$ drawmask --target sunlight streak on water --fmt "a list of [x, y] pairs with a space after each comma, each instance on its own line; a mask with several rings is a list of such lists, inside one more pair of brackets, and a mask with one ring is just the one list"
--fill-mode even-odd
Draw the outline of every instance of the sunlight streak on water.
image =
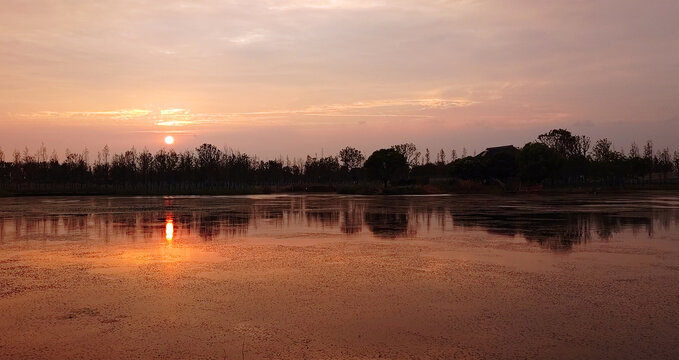
[[170, 244], [171, 244], [173, 240], [174, 236], [174, 228], [173, 219], [169, 218], [166, 219], [165, 230], [165, 238], [169, 245]]

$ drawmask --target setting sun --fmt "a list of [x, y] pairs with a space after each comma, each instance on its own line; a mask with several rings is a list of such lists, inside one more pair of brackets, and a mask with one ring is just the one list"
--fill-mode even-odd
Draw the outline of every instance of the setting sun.
[[175, 141], [174, 137], [169, 135], [165, 137], [164, 142], [168, 145], [172, 145]]

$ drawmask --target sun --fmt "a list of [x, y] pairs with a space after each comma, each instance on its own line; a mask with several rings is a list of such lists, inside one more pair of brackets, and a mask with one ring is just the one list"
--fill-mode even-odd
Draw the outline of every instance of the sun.
[[168, 145], [172, 145], [175, 141], [174, 137], [169, 135], [165, 137], [164, 142]]

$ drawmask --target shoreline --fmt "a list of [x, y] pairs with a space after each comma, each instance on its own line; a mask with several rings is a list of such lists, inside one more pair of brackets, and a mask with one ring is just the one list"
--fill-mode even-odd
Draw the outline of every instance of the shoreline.
[[487, 194], [494, 195], [531, 195], [621, 193], [646, 192], [679, 191], [679, 184], [653, 184], [649, 185], [630, 185], [618, 187], [597, 186], [593, 185], [584, 186], [545, 187], [537, 189], [515, 189], [509, 190], [493, 186], [481, 186], [470, 189], [450, 189], [450, 186], [415, 185], [401, 186], [394, 186], [383, 189], [377, 187], [361, 185], [353, 186], [312, 186], [308, 187], [300, 186], [273, 187], [267, 186], [255, 186], [238, 190], [219, 188], [211, 189], [209, 188], [185, 191], [162, 191], [123, 189], [116, 191], [100, 191], [84, 188], [80, 191], [55, 191], [43, 189], [23, 189], [18, 192], [0, 188], [0, 198], [15, 197], [38, 197], [61, 196], [69, 197], [82, 196], [207, 196], [234, 196], [278, 194], [324, 194], [347, 195], [379, 195], [383, 196], [398, 195], [479, 195]]

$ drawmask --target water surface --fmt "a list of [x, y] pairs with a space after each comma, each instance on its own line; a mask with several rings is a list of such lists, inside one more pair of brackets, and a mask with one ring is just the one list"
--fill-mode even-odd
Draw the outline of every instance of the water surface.
[[128, 242], [189, 242], [202, 241], [231, 242], [268, 239], [291, 243], [300, 238], [322, 240], [380, 239], [397, 241], [403, 239], [451, 239], [474, 232], [479, 233], [478, 241], [491, 238], [500, 241], [533, 243], [556, 252], [565, 251], [594, 242], [631, 241], [642, 239], [673, 240], [679, 238], [679, 196], [667, 194], [622, 195], [532, 196], [398, 196], [390, 197], [315, 195], [156, 197], [86, 197], [12, 198], [0, 199], [0, 243], [26, 240], [99, 242], [123, 245]]
[[17, 359], [84, 358], [113, 359], [159, 358], [168, 359], [302, 359], [449, 358], [472, 359], [560, 358], [679, 359], [679, 196], [669, 193], [630, 194], [547, 196], [375, 196], [300, 195], [185, 197], [36, 197], [0, 198], [0, 358]]

